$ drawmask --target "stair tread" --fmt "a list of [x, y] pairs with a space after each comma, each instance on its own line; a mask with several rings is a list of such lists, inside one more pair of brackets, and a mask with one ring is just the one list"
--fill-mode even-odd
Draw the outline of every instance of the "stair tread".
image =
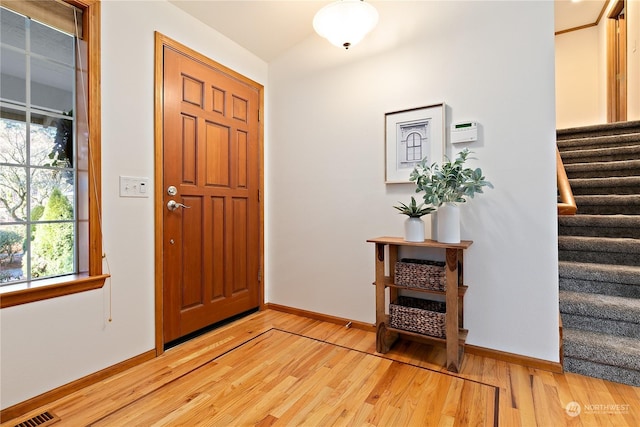
[[604, 282], [613, 281], [620, 283], [635, 285], [640, 285], [640, 267], [636, 266], [599, 264], [595, 263], [583, 263], [571, 261], [559, 261], [559, 269], [560, 277], [591, 280]]
[[640, 253], [640, 239], [616, 237], [608, 237], [574, 236], [558, 236], [559, 249], [565, 249], [600, 252], [615, 252]]
[[620, 214], [588, 214], [569, 215], [563, 215], [558, 217], [558, 236], [587, 236], [598, 237], [631, 238], [640, 239], [640, 215]]
[[617, 272], [626, 270], [630, 270], [634, 274], [640, 274], [640, 266], [627, 266], [613, 265], [593, 263], [585, 263], [566, 261], [559, 261], [559, 266], [567, 268], [571, 267], [587, 271], [606, 271]]
[[565, 128], [556, 130], [557, 137], [561, 137], [568, 134], [571, 134], [587, 132], [597, 132], [602, 131], [615, 130], [620, 132], [620, 134], [624, 134], [629, 131], [626, 130], [635, 128], [640, 127], [640, 121], [636, 120], [637, 121], [631, 121], [612, 123], [607, 123], [590, 125], [577, 127]]
[[604, 156], [616, 153], [640, 153], [640, 144], [636, 145], [627, 145], [608, 147], [589, 147], [582, 149], [569, 149], [562, 152], [563, 159], [568, 158], [591, 157]]
[[[607, 195], [578, 195], [574, 196], [576, 202], [581, 201], [585, 204], [632, 204], [630, 205], [640, 204], [640, 194], [628, 194], [624, 195], [612, 194]], [[579, 210], [579, 202], [578, 205]]]
[[577, 214], [579, 215], [567, 216], [562, 216], [557, 219], [563, 225], [571, 225], [596, 226], [619, 227], [623, 227], [640, 226], [640, 215], [589, 215], [585, 214], [583, 215]]
[[585, 162], [571, 163], [565, 164], [565, 170], [568, 172], [574, 171], [593, 170], [610, 170], [627, 169], [636, 168], [640, 167], [640, 160], [616, 160], [612, 161]]
[[561, 313], [580, 315], [590, 317], [596, 319], [604, 319], [621, 321], [638, 324], [640, 328], [640, 299], [598, 294], [568, 291], [561, 290], [559, 292]]
[[564, 356], [585, 360], [589, 360], [613, 366], [619, 366], [630, 369], [640, 370], [640, 339], [615, 336], [597, 332], [567, 328], [563, 329], [564, 347]]
[[604, 135], [598, 136], [593, 135], [589, 136], [580, 136], [572, 138], [557, 139], [557, 146], [561, 153], [571, 150], [590, 148], [603, 148], [630, 145], [635, 145], [640, 139], [640, 132], [630, 132], [632, 133]]
[[623, 186], [640, 185], [640, 176], [623, 176], [621, 177], [604, 177], [582, 178], [570, 178], [569, 181], [572, 187], [596, 187], [619, 186]]

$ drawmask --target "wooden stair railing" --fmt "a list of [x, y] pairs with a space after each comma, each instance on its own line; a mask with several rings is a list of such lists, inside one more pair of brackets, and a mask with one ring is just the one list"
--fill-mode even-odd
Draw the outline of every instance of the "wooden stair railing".
[[560, 200], [558, 203], [558, 215], [575, 215], [577, 210], [576, 203], [571, 188], [560, 153], [556, 145], [557, 169], [557, 184]]

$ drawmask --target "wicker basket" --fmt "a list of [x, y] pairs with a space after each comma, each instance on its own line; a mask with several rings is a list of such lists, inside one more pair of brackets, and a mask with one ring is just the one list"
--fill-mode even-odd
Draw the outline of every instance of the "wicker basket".
[[415, 288], [444, 291], [446, 279], [445, 274], [445, 263], [443, 262], [413, 259], [403, 259], [395, 264], [395, 284], [397, 285]]
[[445, 310], [445, 303], [434, 301], [402, 296], [400, 296], [397, 301], [390, 304], [389, 309], [390, 326], [393, 328], [414, 332], [440, 338], [445, 338], [446, 333]]

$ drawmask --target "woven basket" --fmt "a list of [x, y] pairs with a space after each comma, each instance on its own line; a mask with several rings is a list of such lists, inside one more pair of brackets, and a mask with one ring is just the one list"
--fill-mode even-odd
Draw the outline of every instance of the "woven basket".
[[445, 263], [443, 262], [413, 259], [403, 259], [395, 264], [395, 284], [397, 285], [415, 288], [444, 291], [446, 279], [445, 274]]
[[396, 302], [390, 304], [389, 308], [390, 318], [390, 326], [393, 328], [414, 332], [440, 338], [445, 338], [446, 334], [445, 309], [445, 303], [434, 301], [408, 297], [400, 296]]

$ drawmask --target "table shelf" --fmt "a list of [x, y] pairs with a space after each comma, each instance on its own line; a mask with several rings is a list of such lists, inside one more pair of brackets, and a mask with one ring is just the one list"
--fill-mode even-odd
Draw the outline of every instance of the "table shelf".
[[[421, 293], [446, 296], [446, 290], [438, 290], [428, 289], [416, 287], [412, 287], [401, 285], [397, 285], [393, 283], [393, 279], [389, 276], [385, 276], [385, 287], [394, 288], [399, 290], [403, 290], [416, 291]], [[462, 298], [465, 294], [468, 289], [468, 285], [459, 285], [458, 288], [458, 295]], [[373, 281], [372, 284], [374, 286], [377, 284]]]
[[[445, 345], [447, 358], [446, 367], [449, 371], [458, 372], [462, 361], [468, 330], [463, 328], [463, 302], [468, 286], [463, 284], [463, 252], [474, 242], [470, 241], [462, 241], [456, 244], [449, 244], [428, 240], [421, 242], [407, 242], [399, 237], [377, 237], [366, 241], [375, 244], [376, 279], [374, 283], [376, 290], [376, 325], [377, 329], [376, 350], [381, 353], [387, 353], [399, 336], [426, 343]], [[386, 300], [385, 290], [389, 287], [389, 296], [391, 301], [396, 301], [399, 291], [408, 290], [427, 295], [444, 296], [446, 306], [445, 321], [446, 329], [445, 338], [434, 337], [401, 329], [394, 328], [389, 325], [389, 317], [385, 314]], [[435, 290], [406, 286], [396, 285], [393, 271], [395, 264], [399, 259], [398, 255], [399, 247], [420, 247], [441, 249], [445, 251], [445, 290]], [[388, 248], [388, 260], [385, 255], [385, 248]], [[387, 269], [391, 275], [384, 274]]]

